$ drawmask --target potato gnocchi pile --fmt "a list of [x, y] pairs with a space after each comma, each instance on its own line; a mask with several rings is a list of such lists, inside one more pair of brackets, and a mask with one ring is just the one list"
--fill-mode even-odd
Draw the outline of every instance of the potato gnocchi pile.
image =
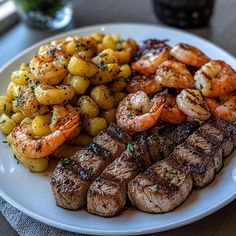
[[[22, 64], [18, 70], [13, 72], [11, 76], [9, 85], [5, 96], [0, 96], [0, 129], [3, 134], [7, 135], [7, 141], [11, 146], [13, 137], [12, 133], [15, 127], [23, 127], [27, 126], [27, 140], [40, 140], [56, 131], [68, 121], [76, 114], [82, 114], [82, 120], [81, 124], [73, 133], [69, 138], [69, 141], [61, 146], [52, 153], [52, 156], [61, 158], [69, 156], [90, 142], [93, 136], [96, 136], [101, 130], [105, 129], [108, 123], [115, 120], [115, 116], [117, 104], [126, 96], [125, 87], [126, 89], [127, 80], [131, 75], [131, 69], [129, 65], [137, 51], [138, 47], [135, 41], [130, 39], [126, 40], [121, 39], [119, 34], [105, 35], [101, 33], [97, 33], [86, 37], [81, 37], [75, 36], [53, 41], [40, 47], [37, 53], [29, 64]], [[48, 160], [47, 156], [43, 158], [29, 158], [20, 154], [13, 148], [14, 155], [27, 166], [32, 171], [41, 171], [46, 168], [48, 164]]]

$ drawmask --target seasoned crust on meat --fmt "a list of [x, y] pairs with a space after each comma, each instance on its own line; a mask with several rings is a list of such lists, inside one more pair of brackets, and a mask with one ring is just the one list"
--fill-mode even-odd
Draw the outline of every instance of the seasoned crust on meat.
[[109, 165], [106, 168], [103, 172], [92, 184], [89, 189], [87, 197], [87, 209], [89, 213], [96, 214], [101, 216], [110, 217], [116, 214], [122, 210], [126, 202], [126, 190], [128, 181], [133, 178], [139, 173], [147, 169], [151, 164], [147, 151], [145, 140], [143, 137], [136, 141], [128, 144], [127, 150], [119, 157]]
[[191, 191], [192, 187], [192, 181], [191, 177], [183, 172], [178, 168], [175, 167], [174, 163], [170, 160], [162, 160], [151, 166], [147, 171], [142, 174], [140, 174], [134, 179], [129, 182], [128, 187], [128, 195], [133, 205], [139, 209], [146, 212], [155, 213], [159, 213], [168, 212], [172, 210], [176, 207], [180, 205], [187, 197]]
[[80, 208], [84, 205], [86, 198], [87, 191], [91, 183], [100, 175], [107, 165], [111, 163], [113, 160], [119, 156], [125, 151], [127, 143], [130, 141], [131, 137], [120, 128], [116, 127], [112, 122], [105, 131], [100, 132], [93, 140], [92, 143], [78, 152], [68, 159], [68, 164], [66, 165], [58, 164], [54, 172], [51, 177], [51, 185], [57, 205], [67, 209], [75, 210]]

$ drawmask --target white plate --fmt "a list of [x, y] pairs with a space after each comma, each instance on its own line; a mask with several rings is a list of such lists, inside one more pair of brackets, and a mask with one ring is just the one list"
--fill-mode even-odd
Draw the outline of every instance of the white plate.
[[[165, 214], [146, 214], [136, 210], [128, 210], [118, 216], [111, 218], [104, 218], [88, 214], [85, 210], [75, 211], [71, 211], [65, 210], [56, 206], [54, 200], [49, 183], [49, 179], [39, 174], [35, 174], [31, 173], [14, 159], [10, 149], [7, 144], [0, 142], [0, 194], [3, 198], [21, 211], [35, 219], [52, 226], [62, 229], [70, 231], [88, 234], [111, 235], [111, 234], [120, 235], [149, 233], [162, 231], [174, 228], [190, 223], [206, 216], [221, 208], [236, 198], [236, 153], [232, 154], [224, 163], [224, 167], [211, 184], [205, 188], [200, 190], [194, 190], [184, 204], [173, 211]], [[56, 36], [55, 38], [78, 34], [85, 36], [95, 32], [102, 31], [106, 33], [114, 33], [118, 32], [125, 38], [134, 38], [140, 42], [149, 38], [170, 39], [169, 43], [172, 45], [178, 42], [185, 42], [196, 46], [204, 51], [211, 58], [224, 60], [236, 69], [236, 62], [233, 57], [221, 49], [209, 42], [193, 35], [175, 29], [139, 24], [109, 24], [83, 28]], [[4, 94], [8, 85], [11, 72], [19, 67], [21, 63], [29, 61], [32, 57], [40, 45], [53, 38], [50, 38], [31, 47], [9, 62], [2, 70], [0, 76], [1, 81], [0, 94]], [[4, 140], [4, 136], [0, 136], [0, 140]]]

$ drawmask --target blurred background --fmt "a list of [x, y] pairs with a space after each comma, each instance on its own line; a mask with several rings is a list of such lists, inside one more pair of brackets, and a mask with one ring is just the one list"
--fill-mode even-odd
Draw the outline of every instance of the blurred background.
[[[7, 0], [0, 0], [0, 46], [1, 50], [0, 65], [1, 66], [18, 53], [24, 49], [40, 40], [64, 31], [75, 28], [96, 24], [116, 22], [133, 22], [148, 23], [158, 25], [164, 25], [169, 24], [178, 27], [184, 27], [187, 31], [192, 32], [205, 38], [215, 43], [236, 56], [236, 51], [235, 42], [236, 32], [234, 24], [236, 20], [234, 9], [236, 8], [236, 0], [168, 0], [104, 0], [76, 0], [72, 1], [64, 0], [36, 0], [32, 1], [28, 0], [17, 0], [13, 1]], [[67, 8], [67, 18], [64, 22], [55, 23], [55, 28], [59, 28], [64, 25], [61, 29], [55, 29], [51, 26], [41, 24], [33, 23], [32, 12], [35, 8], [53, 18], [54, 12], [63, 7]], [[57, 17], [63, 17], [64, 11], [57, 13]], [[212, 9], [214, 9], [212, 16], [208, 24], [207, 22], [211, 15]], [[20, 19], [16, 10], [16, 5], [21, 17]], [[40, 18], [41, 14], [35, 13], [36, 17]], [[19, 20], [24, 18], [24, 22]]]

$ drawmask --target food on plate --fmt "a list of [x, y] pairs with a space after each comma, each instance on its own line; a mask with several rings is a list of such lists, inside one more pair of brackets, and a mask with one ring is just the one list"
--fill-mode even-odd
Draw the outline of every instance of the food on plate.
[[48, 84], [55, 85], [61, 82], [67, 74], [67, 66], [69, 61], [69, 57], [68, 53], [64, 51], [61, 47], [48, 44], [46, 45], [41, 46], [38, 52], [31, 61], [29, 67], [29, 69], [32, 74], [34, 79], [42, 83], [44, 83]]
[[210, 183], [214, 177], [215, 173], [221, 168], [222, 162], [222, 156], [228, 155], [233, 149], [235, 145], [236, 129], [231, 123], [219, 120], [210, 120], [188, 137], [184, 143], [177, 146], [171, 154], [164, 160], [158, 161], [144, 172], [138, 175], [128, 183], [128, 195], [133, 205], [139, 209], [146, 212], [157, 213], [167, 212], [170, 211], [185, 201], [185, 200], [191, 191], [193, 184], [197, 187], [203, 187]]
[[169, 123], [174, 124], [178, 124], [184, 122], [186, 118], [186, 116], [179, 108], [175, 97], [166, 91], [163, 92], [158, 94], [157, 93], [156, 97], [162, 96], [164, 92], [166, 99], [165, 104], [163, 108], [160, 116], [160, 120]]
[[232, 94], [231, 94], [224, 97], [217, 99], [210, 98], [206, 98], [206, 100], [207, 104], [210, 109], [211, 113], [215, 118], [222, 119], [227, 121], [232, 122], [236, 120], [236, 95]]
[[57, 205], [67, 209], [76, 210], [86, 206], [89, 213], [108, 217], [116, 215], [125, 208], [127, 193], [134, 207], [147, 212], [158, 213], [171, 211], [187, 198], [193, 187], [203, 187], [210, 183], [223, 164], [223, 157], [228, 156], [236, 145], [236, 93], [236, 71], [224, 61], [211, 59], [196, 47], [183, 43], [178, 43], [172, 47], [167, 44], [167, 40], [147, 39], [140, 47], [134, 39], [123, 39], [117, 34], [104, 35], [100, 32], [86, 37], [75, 36], [51, 41], [41, 46], [29, 64], [23, 63], [18, 70], [12, 72], [5, 96], [0, 96], [0, 128], [17, 159], [31, 171], [38, 172], [45, 170], [54, 158], [58, 163], [51, 177], [51, 186]]
[[137, 75], [130, 79], [127, 85], [127, 91], [130, 93], [134, 93], [140, 91], [142, 91], [148, 94], [150, 94], [158, 92], [162, 90], [162, 88], [161, 84], [157, 78], [158, 77], [150, 76], [148, 77], [144, 75]]
[[105, 169], [102, 173], [91, 185], [88, 191], [87, 196], [87, 208], [88, 212], [94, 214], [102, 216], [109, 217], [114, 216], [124, 208], [126, 201], [126, 191], [128, 182], [132, 179], [138, 174], [146, 170], [151, 164], [147, 151], [147, 148], [145, 140], [145, 136], [141, 135], [143, 136], [137, 138], [137, 141], [135, 141], [128, 143], [127, 148], [122, 154], [109, 165]]
[[[72, 150], [80, 149], [80, 145], [84, 146], [95, 136], [102, 130], [105, 129], [110, 121], [116, 122], [115, 117], [117, 105], [126, 95], [126, 87], [127, 81], [132, 74], [130, 64], [138, 49], [137, 43], [133, 39], [122, 40], [119, 34], [109, 35], [98, 33], [85, 37], [75, 36], [51, 41], [46, 44], [41, 46], [32, 59], [29, 64], [23, 63], [18, 70], [12, 72], [11, 79], [5, 96], [0, 96], [0, 131], [8, 136], [15, 129], [14, 133], [32, 131], [34, 142], [40, 142], [40, 140], [47, 140], [48, 137], [58, 130], [75, 115], [81, 115], [81, 121], [77, 128], [60, 144], [67, 142], [64, 146], [65, 149], [71, 147], [66, 144], [73, 145]], [[60, 146], [54, 146], [55, 153], [49, 153], [54, 157], [60, 157], [59, 151], [55, 150]], [[85, 141], [81, 141], [81, 137], [86, 137]], [[18, 156], [24, 154], [18, 150]], [[30, 158], [27, 156], [22, 156], [21, 161], [24, 158]], [[47, 156], [40, 156], [40, 158], [47, 158]], [[16, 149], [23, 149], [18, 146]], [[26, 128], [24, 123], [28, 123]]]
[[178, 167], [173, 164], [170, 160], [161, 160], [152, 166], [146, 171], [139, 175], [128, 184], [128, 194], [129, 198], [134, 206], [139, 209], [146, 212], [155, 213], [161, 213], [170, 211], [182, 203], [187, 198], [191, 191], [193, 183], [191, 177]]
[[151, 101], [145, 92], [141, 91], [137, 91], [139, 92], [129, 94], [119, 103], [116, 114], [117, 124], [122, 127], [126, 130], [131, 132], [144, 131], [151, 127], [156, 123], [160, 116], [162, 110], [165, 103], [166, 96], [164, 94], [155, 99], [155, 98]]
[[178, 43], [170, 50], [170, 54], [178, 61], [187, 65], [199, 68], [205, 64], [210, 60], [204, 53], [197, 48], [192, 46], [185, 43]]
[[204, 96], [209, 97], [215, 98], [217, 97], [224, 96], [232, 92], [236, 89], [236, 74], [233, 68], [229, 65], [222, 61], [218, 60], [211, 60], [200, 68], [194, 75], [195, 85], [196, 88], [199, 89]]
[[188, 69], [187, 69], [186, 65], [172, 60], [168, 60], [159, 65], [156, 71], [156, 75], [155, 76], [157, 81], [164, 87], [168, 87], [180, 89], [189, 88], [194, 88], [194, 80], [192, 75]]
[[180, 124], [177, 127], [169, 124], [164, 124], [158, 123], [153, 127], [149, 130], [147, 139], [148, 151], [150, 157], [153, 162], [155, 162], [166, 157], [173, 151], [176, 146], [180, 144], [201, 125], [199, 121], [195, 120], [193, 121], [187, 121]]
[[107, 128], [99, 133], [98, 136], [94, 137], [91, 143], [87, 146], [82, 149], [68, 159], [62, 159], [58, 164], [54, 171], [53, 175], [51, 177], [51, 184], [55, 200], [57, 205], [67, 209], [71, 209], [75, 210], [83, 207], [86, 200], [87, 192], [92, 182], [101, 174], [105, 167], [122, 154], [126, 150], [126, 145], [130, 142], [131, 138], [126, 132], [119, 128], [112, 122]]
[[203, 121], [208, 119], [211, 115], [211, 114], [208, 108], [205, 100], [200, 91], [195, 89], [184, 89], [177, 95], [176, 100], [177, 103], [180, 110], [191, 117], [196, 119], [203, 120]]
[[155, 74], [157, 67], [163, 62], [169, 59], [170, 55], [170, 49], [169, 45], [166, 44], [165, 41], [162, 41], [154, 39], [149, 39], [145, 41], [144, 42], [142, 46], [138, 52], [136, 58], [138, 59], [137, 61], [132, 63], [132, 68], [133, 70], [145, 75], [148, 76]]
[[40, 138], [35, 138], [33, 132], [31, 124], [22, 124], [18, 126], [13, 130], [11, 134], [12, 138], [12, 145], [19, 154], [21, 156], [28, 158], [41, 158], [46, 157], [52, 153], [62, 144], [63, 144], [78, 126], [80, 122], [80, 115], [74, 117], [63, 125], [57, 130], [47, 135]]

